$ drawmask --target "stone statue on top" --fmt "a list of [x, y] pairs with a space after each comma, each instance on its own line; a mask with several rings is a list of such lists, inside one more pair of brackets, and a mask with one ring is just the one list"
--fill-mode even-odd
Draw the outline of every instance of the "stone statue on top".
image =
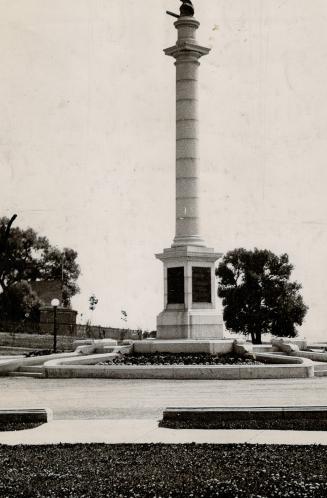
[[182, 17], [186, 16], [190, 17], [194, 16], [194, 8], [191, 0], [181, 0], [182, 4], [180, 8], [180, 17]]

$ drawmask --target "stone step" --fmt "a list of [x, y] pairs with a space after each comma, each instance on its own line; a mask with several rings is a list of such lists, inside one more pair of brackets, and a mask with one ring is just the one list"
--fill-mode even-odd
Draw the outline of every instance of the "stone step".
[[21, 372], [29, 372], [44, 373], [44, 369], [43, 365], [32, 365], [30, 366], [24, 366], [20, 367], [18, 371]]
[[8, 372], [8, 375], [12, 377], [25, 377], [44, 378], [44, 374], [40, 372], [34, 372], [18, 371], [14, 371], [12, 372]]

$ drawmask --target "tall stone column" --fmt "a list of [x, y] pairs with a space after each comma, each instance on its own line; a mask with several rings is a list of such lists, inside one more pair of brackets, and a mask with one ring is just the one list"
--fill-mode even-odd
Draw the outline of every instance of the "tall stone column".
[[176, 72], [176, 231], [173, 246], [183, 246], [188, 245], [205, 246], [200, 234], [199, 191], [198, 110], [198, 70], [201, 57], [209, 53], [210, 49], [198, 45], [196, 41], [196, 31], [200, 24], [194, 17], [185, 16], [178, 19], [174, 24], [178, 32], [178, 39], [176, 45], [165, 50], [165, 54], [175, 58]]
[[198, 112], [198, 74], [201, 57], [209, 53], [209, 49], [198, 44], [195, 35], [200, 23], [193, 16], [194, 12], [192, 3], [188, 0], [182, 0], [181, 15], [171, 14], [179, 18], [174, 24], [178, 32], [178, 38], [175, 45], [165, 50], [165, 54], [175, 58], [176, 72], [176, 232], [172, 245], [156, 256], [164, 264], [164, 310], [157, 316], [157, 338], [166, 340], [189, 339], [223, 339], [223, 327], [222, 318], [216, 309], [215, 263], [221, 255], [205, 245], [200, 233], [199, 193]]

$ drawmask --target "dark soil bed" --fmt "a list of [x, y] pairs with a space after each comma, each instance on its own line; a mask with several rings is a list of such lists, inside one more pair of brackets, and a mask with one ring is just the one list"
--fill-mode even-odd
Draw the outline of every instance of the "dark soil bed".
[[261, 497], [327, 497], [327, 448], [320, 446], [215, 445], [143, 445], [107, 445], [93, 444], [91, 445], [23, 446], [14, 447], [0, 446], [1, 471], [0, 476], [0, 497], [5, 498], [19, 498], [108, 497], [171, 498], [190, 497], [199, 498], [222, 497], [226, 498]]
[[35, 428], [43, 424], [42, 422], [32, 423], [33, 422], [26, 423], [18, 422], [20, 423], [10, 422], [1, 422], [0, 420], [0, 432], [13, 431], [17, 431]]
[[101, 365], [246, 365], [263, 364], [250, 358], [243, 358], [233, 354], [215, 355], [207, 353], [149, 353], [145, 354], [139, 353], [135, 353], [131, 354], [123, 354], [110, 361], [98, 363]]
[[260, 420], [251, 419], [247, 420], [235, 420], [227, 421], [207, 422], [202, 420], [192, 421], [164, 420], [159, 422], [159, 426], [174, 429], [205, 429], [209, 430], [218, 429], [231, 429], [274, 430], [327, 431], [327, 420], [318, 420], [320, 419], [307, 420], [302, 418], [302, 419], [287, 420], [283, 419], [267, 420], [264, 419]]

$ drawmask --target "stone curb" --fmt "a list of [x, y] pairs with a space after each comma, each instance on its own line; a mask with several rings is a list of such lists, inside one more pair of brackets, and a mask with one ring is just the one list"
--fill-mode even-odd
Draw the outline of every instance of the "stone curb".
[[0, 422], [5, 423], [29, 423], [44, 422], [42, 423], [50, 422], [53, 418], [53, 411], [49, 408], [39, 408], [35, 409], [16, 409], [0, 410]]

